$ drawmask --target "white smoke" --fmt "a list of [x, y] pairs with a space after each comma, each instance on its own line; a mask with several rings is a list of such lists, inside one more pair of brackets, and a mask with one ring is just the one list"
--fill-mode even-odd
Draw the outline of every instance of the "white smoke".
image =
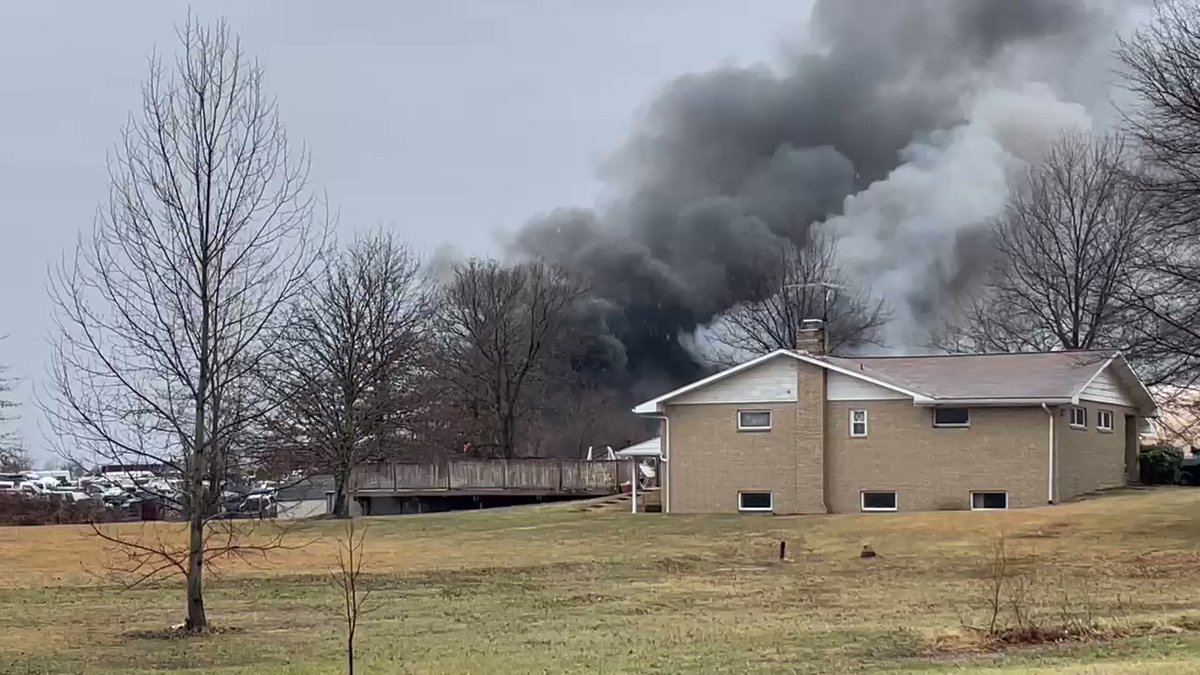
[[1090, 129], [1093, 120], [1082, 104], [1060, 101], [1048, 85], [1030, 82], [1015, 88], [991, 88], [963, 102], [966, 122], [913, 143], [902, 151], [903, 163], [884, 178], [846, 199], [841, 213], [818, 226], [838, 239], [838, 258], [846, 275], [887, 302], [894, 312], [883, 337], [888, 347], [907, 352], [929, 343], [931, 322], [939, 316], [939, 305], [951, 299], [939, 296], [956, 287], [954, 281], [974, 272], [958, 268], [962, 260], [978, 260], [977, 256], [961, 256], [962, 246], [984, 245], [993, 220], [1003, 212], [1011, 177], [1022, 168], [1040, 160], [1042, 152], [1064, 131]]

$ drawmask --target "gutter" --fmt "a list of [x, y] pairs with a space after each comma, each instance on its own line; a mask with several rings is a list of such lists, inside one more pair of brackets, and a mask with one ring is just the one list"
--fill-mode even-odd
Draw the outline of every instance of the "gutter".
[[1046, 409], [1047, 404], [1054, 405], [1064, 405], [1073, 403], [1072, 399], [1068, 398], [963, 398], [955, 399], [937, 399], [915, 400], [913, 404], [919, 407], [938, 406], [977, 406], [981, 407], [992, 406], [1035, 406], [1039, 405]]
[[1051, 411], [1046, 402], [1041, 402], [1041, 408], [1047, 413], [1049, 422], [1048, 427], [1048, 469], [1047, 492], [1047, 504], [1055, 504], [1055, 436], [1054, 413]]
[[666, 415], [644, 415], [644, 417], [662, 420], [664, 426], [660, 445], [659, 458], [666, 469], [666, 479], [662, 484], [663, 495], [661, 507], [664, 514], [670, 513], [669, 502], [671, 492], [669, 486], [671, 473], [669, 469], [669, 448], [670, 442], [669, 419]]

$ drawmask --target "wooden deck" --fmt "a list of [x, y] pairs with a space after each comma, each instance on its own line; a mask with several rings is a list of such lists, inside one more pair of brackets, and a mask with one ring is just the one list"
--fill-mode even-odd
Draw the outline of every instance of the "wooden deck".
[[351, 490], [355, 496], [368, 497], [390, 496], [497, 495], [530, 496], [599, 496], [619, 493], [620, 469], [618, 461], [599, 461], [544, 459], [515, 459], [511, 460], [475, 460], [410, 463], [397, 462], [368, 465], [360, 468], [352, 475]]

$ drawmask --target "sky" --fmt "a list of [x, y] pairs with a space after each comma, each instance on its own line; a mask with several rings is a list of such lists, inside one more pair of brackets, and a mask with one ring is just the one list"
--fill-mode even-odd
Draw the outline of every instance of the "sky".
[[[445, 244], [464, 254], [486, 255], [497, 250], [499, 234], [559, 205], [590, 205], [601, 195], [597, 167], [620, 143], [652, 94], [672, 77], [725, 64], [743, 65], [773, 59], [784, 39], [804, 30], [809, 3], [802, 0], [615, 0], [539, 1], [363, 0], [341, 3], [316, 0], [209, 0], [191, 5], [199, 21], [227, 18], [247, 52], [260, 58], [290, 136], [304, 142], [313, 156], [312, 187], [327, 194], [339, 214], [339, 234], [344, 237], [356, 229], [389, 228], [428, 255]], [[46, 292], [47, 268], [72, 248], [78, 233], [89, 228], [109, 185], [105, 162], [122, 124], [138, 104], [150, 54], [175, 54], [174, 26], [187, 16], [188, 3], [169, 0], [111, 0], [101, 1], [6, 0], [0, 3], [0, 226], [5, 234], [0, 250], [0, 335], [0, 359], [20, 381], [13, 397], [23, 405], [15, 425], [39, 463], [49, 458], [47, 431], [33, 398], [44, 380], [51, 311]]]

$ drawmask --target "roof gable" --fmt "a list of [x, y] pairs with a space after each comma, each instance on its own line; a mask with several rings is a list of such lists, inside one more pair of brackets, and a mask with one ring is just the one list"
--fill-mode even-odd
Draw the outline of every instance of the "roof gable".
[[797, 361], [793, 359], [778, 358], [766, 360], [740, 372], [736, 376], [717, 379], [702, 387], [676, 396], [673, 400], [673, 404], [729, 403], [766, 403], [789, 402], [797, 400]]
[[[1035, 353], [858, 357], [821, 357], [789, 350], [778, 350], [695, 382], [638, 405], [633, 412], [640, 414], [661, 413], [663, 404], [720, 382], [734, 378], [771, 360], [787, 358], [817, 366], [912, 399], [915, 405], [1025, 405], [1078, 403], [1081, 396], [1092, 395], [1089, 387], [1097, 388], [1107, 372], [1122, 388], [1142, 415], [1157, 415], [1157, 407], [1152, 396], [1118, 351], [1067, 351]], [[697, 398], [694, 402], [757, 402], [752, 398], [732, 400]]]
[[[862, 370], [856, 372], [824, 359], [800, 352], [788, 350], [777, 350], [684, 386], [638, 405], [632, 411], [638, 414], [653, 414], [661, 412], [663, 404], [723, 381], [729, 380], [772, 360], [789, 358], [794, 360], [841, 373], [902, 394], [907, 397], [924, 398], [919, 394], [904, 389], [893, 383], [874, 378]], [[746, 400], [747, 403], [756, 401]]]
[[1155, 417], [1159, 415], [1159, 408], [1153, 395], [1137, 375], [1122, 354], [1116, 353], [1102, 365], [1088, 381], [1076, 391], [1073, 397], [1074, 401], [1087, 400], [1120, 405], [1129, 405], [1136, 408], [1145, 415]]

